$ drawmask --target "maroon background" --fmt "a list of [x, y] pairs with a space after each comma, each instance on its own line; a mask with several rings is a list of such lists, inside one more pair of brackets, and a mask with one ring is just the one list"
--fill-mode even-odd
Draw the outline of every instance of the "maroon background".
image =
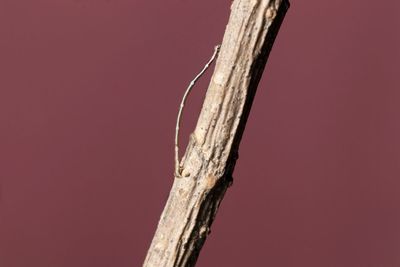
[[[180, 99], [188, 83], [212, 54], [213, 46], [220, 42], [228, 18], [230, 1], [148, 0], [0, 0], [0, 7], [0, 267], [124, 267], [141, 265], [172, 183], [174, 125]], [[294, 1], [279, 34], [258, 91], [242, 144], [233, 187], [228, 191], [197, 266], [400, 267], [400, 79], [400, 5], [398, 1], [313, 1]], [[184, 115], [183, 141], [194, 127], [209, 75], [195, 89]]]

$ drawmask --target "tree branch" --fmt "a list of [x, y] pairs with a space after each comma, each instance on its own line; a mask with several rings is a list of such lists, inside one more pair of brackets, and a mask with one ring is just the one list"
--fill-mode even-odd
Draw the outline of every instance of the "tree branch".
[[203, 244], [208, 234], [219, 205], [227, 189], [232, 184], [232, 174], [238, 155], [238, 149], [255, 93], [266, 63], [271, 48], [289, 5], [288, 0], [236, 0], [232, 2], [230, 18], [226, 29], [214, 72], [211, 80], [195, 130], [191, 135], [187, 149], [181, 163], [182, 178], [175, 179], [171, 191], [143, 266], [148, 267], [187, 267], [194, 266]]

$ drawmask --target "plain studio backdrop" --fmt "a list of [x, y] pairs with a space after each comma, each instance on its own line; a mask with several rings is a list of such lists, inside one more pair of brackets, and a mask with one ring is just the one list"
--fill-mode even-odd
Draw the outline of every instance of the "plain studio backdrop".
[[[227, 23], [231, 1], [157, 0], [0, 0], [0, 267], [137, 267], [143, 262], [173, 180], [173, 135], [179, 103], [186, 87], [210, 57], [216, 44], [220, 43]], [[281, 28], [259, 87], [242, 142], [233, 185], [226, 194], [198, 262], [198, 266], [351, 267], [398, 267], [400, 262], [400, 3], [394, 0], [382, 1], [293, 1]], [[211, 70], [193, 90], [183, 117], [182, 146], [186, 145], [189, 133], [193, 130], [210, 76]]]

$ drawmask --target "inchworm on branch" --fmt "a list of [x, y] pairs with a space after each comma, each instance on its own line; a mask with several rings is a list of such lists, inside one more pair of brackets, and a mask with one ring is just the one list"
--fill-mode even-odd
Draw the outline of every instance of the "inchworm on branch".
[[217, 45], [214, 50], [214, 52], [212, 56], [197, 76], [191, 81], [184, 94], [181, 102], [178, 114], [176, 123], [175, 136], [175, 177], [177, 178], [181, 178], [182, 176], [182, 166], [180, 165], [179, 154], [179, 145], [178, 141], [179, 137], [179, 132], [181, 119], [186, 100], [189, 94], [197, 81], [205, 72], [209, 67], [212, 62], [214, 61], [218, 54], [221, 45]]

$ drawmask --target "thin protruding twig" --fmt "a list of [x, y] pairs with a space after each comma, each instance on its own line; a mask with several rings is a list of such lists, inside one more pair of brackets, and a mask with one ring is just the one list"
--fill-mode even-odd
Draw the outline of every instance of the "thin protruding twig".
[[181, 178], [182, 176], [182, 168], [180, 164], [179, 153], [179, 136], [180, 124], [183, 111], [186, 101], [187, 98], [192, 89], [197, 81], [205, 72], [209, 67], [212, 62], [214, 61], [218, 54], [220, 47], [220, 45], [215, 46], [215, 47], [213, 55], [203, 68], [197, 75], [190, 83], [185, 92], [182, 99], [179, 110], [176, 123], [175, 136], [175, 177], [177, 178]]

